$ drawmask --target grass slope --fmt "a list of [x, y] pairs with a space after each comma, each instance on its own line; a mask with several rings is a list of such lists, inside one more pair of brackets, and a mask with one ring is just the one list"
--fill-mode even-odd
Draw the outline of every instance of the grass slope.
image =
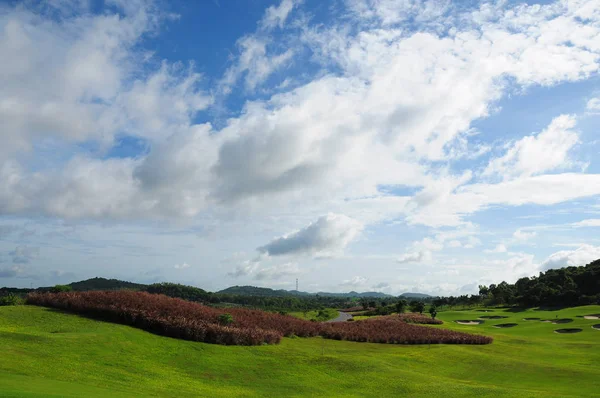
[[337, 318], [340, 313], [336, 310], [331, 308], [327, 308], [321, 311], [325, 316], [318, 319], [319, 310], [313, 310], [305, 312], [302, 311], [290, 312], [289, 315], [302, 319], [306, 320], [325, 321]]
[[[280, 345], [255, 347], [221, 346], [177, 340], [158, 336], [134, 328], [97, 321], [38, 307], [0, 307], [0, 397], [97, 396], [201, 396], [224, 397], [287, 396], [412, 396], [470, 396], [553, 397], [597, 396], [600, 388], [600, 332], [590, 326], [599, 322], [575, 317], [600, 312], [600, 306], [580, 307], [553, 312], [531, 311], [513, 313], [499, 310], [491, 313], [472, 311], [443, 312], [438, 316], [446, 322], [442, 327], [491, 335], [495, 338], [494, 344], [481, 346], [456, 345], [402, 346], [331, 341], [319, 338], [303, 339], [284, 339]], [[581, 327], [583, 332], [570, 335], [555, 334], [553, 330], [564, 326], [534, 321], [522, 321], [524, 317], [556, 318], [574, 318], [568, 327]], [[488, 320], [481, 326], [461, 326], [451, 321], [461, 319], [476, 319], [479, 315], [509, 315], [502, 320]], [[514, 322], [520, 325], [509, 329], [494, 328], [493, 324]]]

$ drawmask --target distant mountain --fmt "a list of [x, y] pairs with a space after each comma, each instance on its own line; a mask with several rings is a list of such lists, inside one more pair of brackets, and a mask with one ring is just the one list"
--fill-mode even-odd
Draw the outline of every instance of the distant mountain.
[[379, 292], [368, 292], [360, 293], [353, 291], [346, 293], [334, 293], [326, 292], [310, 293], [301, 291], [289, 290], [276, 290], [268, 288], [249, 286], [233, 286], [217, 292], [215, 293], [219, 294], [242, 295], [251, 296], [274, 297], [296, 297], [300, 296], [304, 297], [309, 296], [336, 297], [346, 298], [357, 297], [372, 297], [377, 298], [392, 297], [392, 296]]
[[77, 282], [70, 283], [69, 285], [75, 291], [104, 290], [122, 290], [126, 289], [131, 290], [145, 290], [147, 287], [147, 285], [114, 279], [109, 279], [98, 277], [93, 278]]
[[432, 296], [427, 294], [419, 293], [413, 293], [407, 292], [409, 293], [405, 293], [401, 294], [401, 297], [415, 299], [421, 299], [434, 297]]
[[377, 292], [364, 292], [360, 293], [358, 292], [352, 291], [348, 293], [341, 293], [319, 292], [315, 294], [326, 297], [340, 297], [344, 298], [361, 297], [359, 298], [366, 297], [379, 298], [394, 297], [385, 293]]
[[249, 296], [274, 297], [289, 297], [306, 296], [310, 296], [310, 293], [300, 291], [276, 290], [268, 288], [259, 287], [251, 286], [233, 286], [217, 292], [216, 294], [242, 295]]

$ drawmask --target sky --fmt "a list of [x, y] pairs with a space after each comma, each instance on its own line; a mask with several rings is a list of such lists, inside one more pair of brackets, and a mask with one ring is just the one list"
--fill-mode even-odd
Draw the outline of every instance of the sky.
[[0, 1], [0, 286], [46, 286], [99, 276], [148, 283], [164, 281], [188, 284], [214, 291], [236, 284], [288, 289], [316, 292], [379, 291], [396, 295], [412, 290], [441, 296], [477, 293], [479, 284], [509, 282], [553, 268], [586, 264], [600, 257], [600, 3], [596, 0], [460, 2], [437, 0], [207, 0], [199, 1], [105, 0]]

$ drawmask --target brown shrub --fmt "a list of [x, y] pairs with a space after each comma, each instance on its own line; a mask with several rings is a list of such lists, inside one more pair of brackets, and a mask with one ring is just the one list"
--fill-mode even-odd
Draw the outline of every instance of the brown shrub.
[[[278, 344], [282, 336], [310, 337], [320, 335], [329, 339], [384, 343], [409, 344], [441, 343], [454, 344], [491, 344], [492, 338], [440, 329], [407, 324], [407, 322], [424, 321], [429, 318], [422, 316], [387, 316], [367, 321], [332, 323], [311, 322], [284, 315], [257, 310], [238, 308], [218, 309], [187, 301], [162, 295], [128, 291], [90, 291], [86, 292], [34, 293], [27, 296], [27, 304], [56, 308], [100, 319], [129, 325], [162, 335], [183, 339], [217, 344], [242, 345]], [[219, 324], [219, 316], [225, 313], [231, 314], [233, 321], [230, 325]]]

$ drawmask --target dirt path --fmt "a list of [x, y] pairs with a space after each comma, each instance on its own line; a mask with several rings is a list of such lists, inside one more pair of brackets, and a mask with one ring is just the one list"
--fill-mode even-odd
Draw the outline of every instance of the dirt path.
[[327, 321], [325, 322], [344, 322], [353, 317], [353, 316], [347, 313], [343, 312], [340, 311], [338, 317], [335, 318]]

